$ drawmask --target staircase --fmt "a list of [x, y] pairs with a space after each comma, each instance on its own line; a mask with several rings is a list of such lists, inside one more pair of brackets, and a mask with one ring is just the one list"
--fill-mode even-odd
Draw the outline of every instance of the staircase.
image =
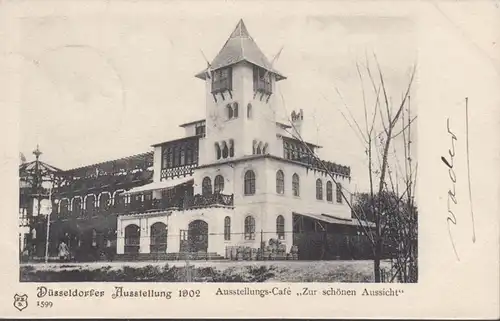
[[125, 254], [116, 254], [113, 261], [163, 261], [190, 260], [226, 260], [224, 257], [214, 252], [208, 252], [210, 253], [202, 252], [196, 253], [176, 252], [171, 253], [141, 253], [133, 254], [129, 253]]

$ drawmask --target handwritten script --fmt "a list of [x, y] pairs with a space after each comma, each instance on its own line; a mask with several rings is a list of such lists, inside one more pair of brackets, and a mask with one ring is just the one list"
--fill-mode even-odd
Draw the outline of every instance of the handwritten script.
[[[447, 196], [447, 223], [449, 235], [456, 258], [460, 261], [460, 260], [453, 235], [451, 231], [451, 225], [457, 226], [458, 221], [453, 208], [453, 204], [457, 205], [458, 203], [456, 188], [457, 180], [457, 176], [454, 168], [455, 164], [455, 157], [457, 156], [456, 143], [458, 140], [457, 135], [450, 129], [450, 117], [447, 120], [447, 132], [449, 135], [451, 142], [451, 146], [448, 152], [449, 158], [442, 156], [441, 158], [442, 162], [446, 165], [451, 183], [451, 187], [448, 189]], [[469, 196], [468, 194], [470, 209], [470, 214], [472, 221], [472, 241], [474, 244], [476, 239], [475, 232], [475, 228], [474, 215], [472, 201], [472, 194], [471, 183], [470, 166], [469, 135], [468, 98], [466, 98], [465, 111], [465, 123], [466, 131], [465, 136], [466, 150], [465, 150], [467, 166], [467, 173], [468, 175], [467, 180]]]

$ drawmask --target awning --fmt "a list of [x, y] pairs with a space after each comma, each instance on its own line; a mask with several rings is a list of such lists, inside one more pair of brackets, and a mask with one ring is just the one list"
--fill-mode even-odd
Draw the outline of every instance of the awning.
[[295, 213], [293, 214], [299, 215], [308, 216], [307, 217], [319, 220], [327, 223], [345, 225], [354, 226], [375, 227], [375, 224], [372, 222], [361, 220], [361, 224], [360, 226], [360, 221], [357, 219], [349, 219], [339, 218], [331, 215], [325, 214], [300, 213], [293, 212]]
[[182, 178], [170, 179], [158, 182], [155, 182], [141, 186], [133, 188], [123, 194], [127, 195], [136, 194], [141, 193], [158, 190], [163, 190], [170, 189], [175, 187], [189, 182], [195, 180], [191, 177], [184, 177]]

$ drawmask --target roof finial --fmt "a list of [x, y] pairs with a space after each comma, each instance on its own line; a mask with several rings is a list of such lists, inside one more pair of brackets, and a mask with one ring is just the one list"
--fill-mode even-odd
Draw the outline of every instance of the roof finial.
[[42, 153], [39, 148], [39, 147], [38, 143], [37, 146], [36, 150], [33, 151], [33, 153], [36, 157], [37, 161], [39, 158], [39, 157]]

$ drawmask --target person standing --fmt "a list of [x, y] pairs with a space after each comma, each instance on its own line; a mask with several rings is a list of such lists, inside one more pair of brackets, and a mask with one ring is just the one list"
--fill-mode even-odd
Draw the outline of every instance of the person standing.
[[64, 241], [60, 241], [62, 242], [59, 245], [59, 257], [61, 261], [67, 261], [69, 258], [69, 250], [67, 245]]

